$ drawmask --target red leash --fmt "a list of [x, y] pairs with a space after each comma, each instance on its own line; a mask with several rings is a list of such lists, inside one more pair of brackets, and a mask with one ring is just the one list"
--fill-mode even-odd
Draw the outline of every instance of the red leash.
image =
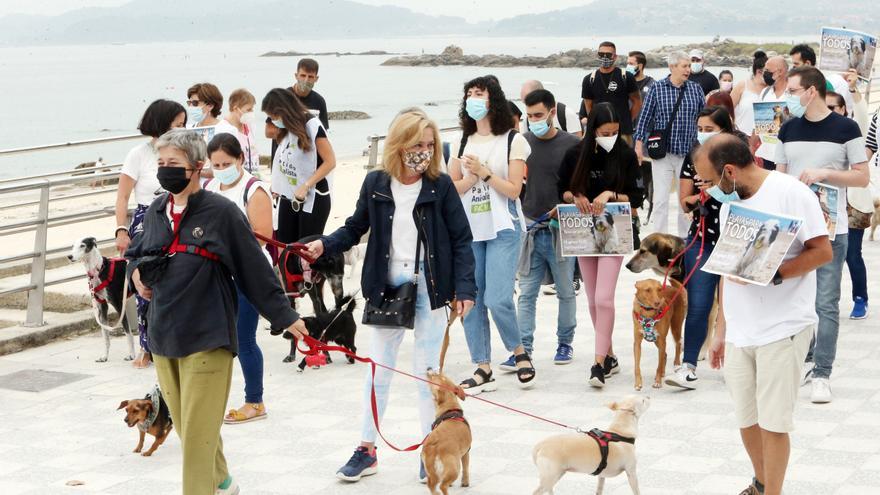
[[311, 256], [305, 244], [297, 242], [290, 244], [286, 244], [269, 237], [264, 236], [256, 232], [253, 232], [256, 238], [269, 244], [283, 250], [288, 248], [298, 256], [304, 260], [309, 264], [312, 264], [317, 260]]
[[[391, 443], [381, 432], [378, 416], [378, 410], [375, 389], [375, 382], [376, 368], [380, 367], [389, 371], [403, 375], [416, 380], [424, 382], [430, 385], [443, 388], [455, 394], [456, 389], [443, 385], [438, 385], [423, 378], [376, 362], [369, 358], [359, 356], [343, 347], [327, 345], [310, 336], [306, 336], [301, 340], [309, 346], [306, 350], [297, 347], [306, 356], [316, 355], [321, 352], [328, 351], [334, 351], [341, 352], [359, 362], [371, 364], [371, 408], [374, 424], [379, 435], [386, 444], [395, 451], [404, 452], [416, 450], [423, 444], [427, 436], [418, 443], [404, 448], [400, 448]], [[530, 413], [474, 395], [468, 395], [468, 397], [520, 414], [564, 428], [581, 432], [579, 428], [571, 426]]]

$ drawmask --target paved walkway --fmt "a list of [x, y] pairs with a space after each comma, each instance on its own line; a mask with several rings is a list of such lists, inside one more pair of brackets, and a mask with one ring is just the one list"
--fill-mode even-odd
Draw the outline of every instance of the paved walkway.
[[[0, 358], [0, 377], [15, 372], [42, 370], [79, 374], [74, 376], [51, 374], [49, 379], [79, 378], [75, 381], [39, 392], [0, 390], [0, 492], [4, 494], [140, 493], [179, 494], [180, 447], [175, 435], [149, 459], [132, 453], [138, 433], [122, 424], [123, 413], [115, 410], [121, 400], [142, 397], [156, 380], [154, 370], [138, 371], [122, 360], [125, 339], [113, 339], [110, 363], [95, 363], [103, 344], [94, 334]], [[425, 494], [425, 488], [417, 483], [418, 456], [380, 448], [380, 474], [353, 485], [336, 481], [334, 471], [347, 460], [358, 439], [361, 413], [361, 394], [365, 365], [348, 365], [341, 358], [326, 368], [297, 373], [293, 365], [281, 364], [288, 342], [264, 333], [258, 337], [266, 357], [266, 397], [269, 420], [222, 429], [230, 465], [245, 494]], [[804, 387], [796, 412], [796, 426], [786, 494], [880, 494], [880, 324], [876, 318], [858, 322], [843, 319], [833, 384], [835, 397], [830, 405], [812, 405]], [[701, 367], [698, 391], [649, 390], [653, 405], [643, 418], [637, 446], [641, 487], [644, 494], [736, 494], [750, 477], [750, 466], [739, 441], [729, 397], [719, 373]], [[488, 398], [571, 424], [604, 427], [612, 415], [602, 404], [632, 392], [632, 328], [628, 317], [635, 275], [623, 272], [617, 290], [618, 319], [613, 340], [624, 370], [599, 392], [586, 384], [593, 337], [583, 293], [579, 294], [575, 362], [567, 366], [553, 366], [556, 297], [540, 296], [535, 361], [540, 382], [533, 391], [520, 392], [511, 375], [499, 376], [500, 388]], [[530, 458], [532, 445], [560, 429], [472, 400], [463, 405], [474, 432], [470, 489], [453, 488], [452, 493], [495, 494], [528, 494], [536, 487], [536, 473]], [[417, 412], [411, 406], [415, 387], [404, 378], [397, 378], [384, 428], [390, 438], [404, 445], [417, 441]], [[455, 326], [447, 371], [457, 380], [471, 373], [461, 327]], [[596, 479], [586, 475], [569, 473], [558, 485], [557, 494], [593, 493]], [[865, 250], [871, 274], [880, 273], [880, 243], [865, 242]], [[236, 364], [229, 407], [238, 406], [243, 399], [243, 380]], [[647, 378], [656, 364], [656, 350], [644, 343], [642, 370]], [[624, 477], [609, 480], [606, 493], [630, 494]], [[411, 345], [402, 345], [401, 367], [410, 369]], [[841, 308], [846, 316], [850, 309], [848, 276]], [[22, 387], [47, 380], [24, 377], [13, 382]], [[365, 332], [358, 335], [358, 348], [367, 349], [370, 336]], [[506, 357], [495, 338], [495, 363]], [[79, 487], [64, 486], [70, 479], [85, 482]]]

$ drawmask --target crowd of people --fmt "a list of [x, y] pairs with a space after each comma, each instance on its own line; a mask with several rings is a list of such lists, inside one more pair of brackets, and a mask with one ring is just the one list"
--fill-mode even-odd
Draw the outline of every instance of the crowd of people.
[[[562, 257], [556, 205], [570, 203], [583, 213], [599, 214], [609, 202], [630, 203], [635, 248], [640, 242], [640, 210], [651, 200], [653, 231], [680, 236], [688, 246], [701, 245], [683, 254], [688, 302], [683, 361], [664, 381], [685, 390], [697, 388], [697, 366], [716, 296], [720, 304], [709, 364], [723, 369], [754, 474], [743, 495], [781, 494], [798, 387], [811, 380], [811, 401], [824, 404], [832, 400], [831, 378], [838, 336], [842, 265], [846, 261], [853, 281], [853, 320], [867, 317], [868, 298], [861, 242], [873, 208], [868, 161], [877, 150], [877, 115], [868, 120], [856, 74], [822, 74], [811, 47], [797, 44], [787, 56], [756, 52], [747, 79], [736, 82], [729, 70], [713, 76], [700, 49], [668, 55], [669, 75], [657, 80], [645, 75], [646, 56], [630, 51], [623, 66], [612, 41], [598, 46], [597, 69], [584, 76], [578, 113], [535, 80], [522, 82], [520, 106], [509, 100], [496, 76], [479, 76], [465, 83], [460, 94], [460, 140], [444, 144], [437, 124], [420, 108], [403, 109], [389, 126], [380, 168], [366, 175], [352, 215], [335, 232], [325, 232], [331, 205], [332, 171], [336, 165], [324, 98], [315, 91], [319, 66], [313, 59], [300, 60], [292, 86], [271, 89], [259, 106], [267, 116], [262, 134], [271, 141], [270, 174], [263, 181], [254, 109], [258, 99], [244, 88], [230, 92], [226, 101], [216, 85], [201, 82], [187, 89], [185, 104], [159, 99], [148, 106], [138, 128], [152, 140], [131, 150], [124, 162], [116, 204], [116, 247], [131, 261], [128, 274], [136, 288], [141, 350], [135, 366], [154, 364], [183, 448], [184, 494], [239, 493], [223, 455], [220, 427], [267, 418], [263, 395], [263, 357], [256, 339], [259, 315], [299, 338], [309, 334], [273, 271], [274, 254], [250, 232], [286, 243], [320, 235], [305, 247], [312, 258], [343, 253], [369, 236], [360, 287], [368, 307], [380, 307], [393, 289], [414, 282], [413, 372], [421, 376], [437, 366], [449, 311], [460, 314], [474, 372], [460, 383], [471, 395], [494, 390], [504, 382], [492, 368], [511, 373], [513, 384], [525, 390], [539, 385], [540, 370], [534, 365], [537, 302], [543, 285], [554, 284], [558, 307], [554, 364], [565, 365], [574, 361], [578, 279], [582, 281], [595, 342], [584, 379], [599, 389], [622, 368], [614, 350], [615, 292], [624, 256]], [[804, 219], [804, 224], [769, 286], [745, 284], [700, 270], [719, 239], [732, 202]], [[379, 422], [389, 398], [391, 373], [382, 370], [366, 379], [360, 445], [336, 476], [350, 482], [378, 472], [376, 432], [370, 398], [374, 387]], [[785, 101], [792, 118], [779, 130], [779, 143], [771, 156], [756, 137], [752, 102]], [[378, 323], [364, 326], [371, 342], [366, 356], [394, 367], [407, 325]], [[837, 232], [832, 242], [816, 197], [807, 186], [817, 182], [840, 187]], [[225, 414], [235, 355], [245, 380], [245, 404]], [[419, 382], [417, 399], [422, 434], [430, 431], [435, 411], [428, 385]], [[504, 350], [492, 356], [490, 316]], [[645, 169], [651, 170], [653, 194], [644, 186]], [[131, 194], [137, 207], [128, 221]]]

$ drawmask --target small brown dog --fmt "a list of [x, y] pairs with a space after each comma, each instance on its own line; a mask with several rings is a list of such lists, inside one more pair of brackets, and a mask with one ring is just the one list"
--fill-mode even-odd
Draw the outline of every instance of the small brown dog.
[[125, 400], [121, 402], [117, 410], [125, 408], [126, 414], [124, 421], [130, 427], [137, 425], [139, 433], [139, 441], [133, 452], [140, 453], [143, 447], [146, 433], [154, 436], [155, 440], [150, 448], [141, 455], [150, 456], [165, 441], [172, 429], [172, 422], [169, 410], [158, 387], [156, 385], [144, 399]]
[[424, 441], [421, 454], [422, 460], [427, 476], [427, 486], [432, 495], [440, 493], [447, 495], [448, 489], [461, 474], [461, 487], [469, 487], [469, 454], [472, 438], [469, 424], [464, 418], [459, 399], [464, 400], [466, 396], [463, 389], [455, 384], [445, 375], [428, 371], [428, 380], [435, 385], [431, 389], [436, 407], [437, 416], [430, 433]]
[[[635, 390], [642, 390], [642, 377], [640, 368], [641, 350], [641, 344], [643, 339], [656, 343], [659, 352], [658, 365], [653, 386], [660, 389], [665, 372], [667, 358], [666, 351], [666, 342], [668, 333], [672, 333], [675, 345], [674, 364], [677, 366], [681, 364], [682, 328], [687, 311], [687, 294], [683, 289], [674, 301], [671, 301], [679, 288], [672, 285], [663, 288], [659, 281], [652, 279], [648, 279], [635, 282], [636, 293], [633, 304], [634, 344], [634, 358]], [[660, 320], [655, 320], [670, 302], [671, 306]]]
[[871, 218], [870, 235], [869, 240], [874, 242], [874, 235], [875, 231], [880, 223], [880, 199], [874, 199], [873, 203], [874, 211]]
[[556, 435], [541, 441], [533, 448], [533, 461], [539, 472], [540, 484], [532, 495], [553, 494], [553, 488], [566, 472], [589, 473], [598, 477], [597, 495], [603, 494], [605, 478], [615, 477], [622, 472], [626, 473], [633, 494], [640, 495], [636, 473], [636, 459], [634, 443], [638, 434], [638, 418], [650, 407], [650, 399], [643, 396], [631, 395], [618, 402], [613, 402], [607, 405], [616, 414], [608, 430], [593, 430], [588, 433], [580, 433]]

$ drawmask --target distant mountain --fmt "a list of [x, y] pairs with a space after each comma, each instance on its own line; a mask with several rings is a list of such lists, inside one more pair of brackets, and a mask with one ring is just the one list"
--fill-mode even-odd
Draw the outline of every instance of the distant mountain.
[[141, 42], [160, 41], [310, 39], [432, 35], [462, 32], [456, 27], [469, 25], [464, 19], [457, 17], [424, 15], [404, 8], [389, 6], [371, 6], [347, 0], [135, 0], [118, 7], [80, 9], [56, 16], [30, 15], [14, 15], [0, 18], [0, 44], [18, 45], [31, 44]]
[[834, 0], [830, 2], [814, 2], [799, 0], [708, 0], [684, 2], [680, 0], [618, 0], [612, 3], [598, 1], [587, 5], [543, 13], [522, 15], [498, 21], [487, 31], [490, 36], [572, 36], [595, 35], [621, 36], [646, 35], [747, 35], [751, 36], [770, 35], [801, 35], [818, 31], [821, 26], [842, 26], [875, 34], [880, 24], [880, 2], [861, 0]]

